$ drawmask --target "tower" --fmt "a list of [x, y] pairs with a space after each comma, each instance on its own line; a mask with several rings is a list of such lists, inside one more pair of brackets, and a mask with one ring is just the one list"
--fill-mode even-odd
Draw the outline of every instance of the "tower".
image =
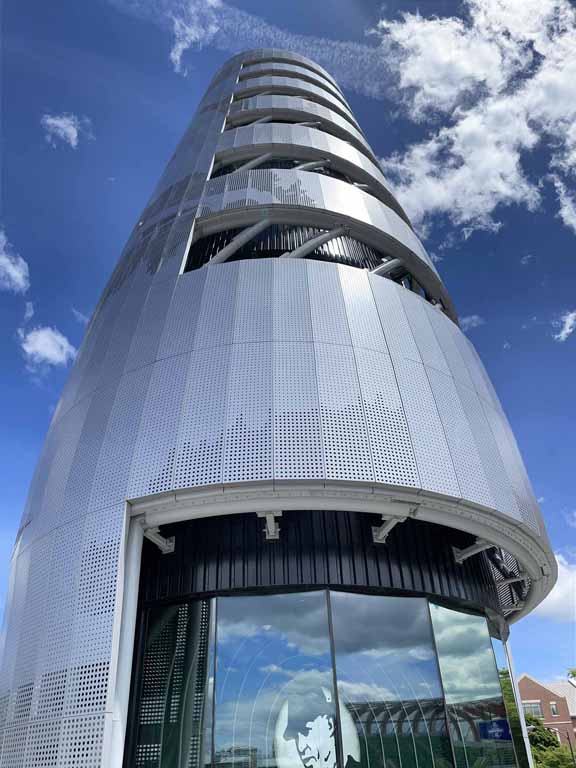
[[47, 435], [16, 541], [6, 613], [2, 682], [3, 724], [1, 766], [235, 766], [312, 766], [312, 759], [331, 765], [466, 765], [479, 758], [498, 766], [515, 760], [489, 637], [507, 639], [508, 625], [537, 606], [554, 584], [555, 562], [518, 448], [492, 386], [471, 344], [458, 328], [457, 315], [442, 280], [378, 167], [376, 159], [335, 80], [314, 62], [286, 51], [266, 49], [239, 54], [218, 71], [138, 222], [95, 311]]

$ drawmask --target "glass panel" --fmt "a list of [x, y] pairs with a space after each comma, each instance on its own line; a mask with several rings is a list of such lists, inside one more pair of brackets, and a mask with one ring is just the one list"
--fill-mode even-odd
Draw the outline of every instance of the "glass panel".
[[507, 718], [487, 625], [485, 618], [461, 613], [435, 605], [430, 605], [438, 657], [446, 700], [451, 734], [458, 768], [491, 768], [516, 765], [510, 730]]
[[540, 702], [524, 702], [523, 706], [525, 714], [539, 719], [543, 719], [543, 712], [542, 707]]
[[133, 765], [143, 768], [199, 768], [203, 763], [202, 731], [210, 721], [210, 708], [205, 706], [205, 691], [210, 672], [210, 648], [211, 605], [209, 601], [196, 601], [192, 603], [176, 606], [165, 606], [151, 610], [148, 617], [142, 670], [136, 717], [136, 741]]
[[344, 766], [350, 767], [358, 763], [364, 768], [441, 768], [452, 766], [452, 754], [446, 726], [445, 709], [426, 599], [387, 597], [331, 592], [331, 604], [339, 695]]
[[511, 677], [511, 671], [508, 666], [508, 662], [504, 645], [499, 639], [492, 638], [492, 642], [505, 706], [517, 760], [520, 768], [529, 768], [529, 763], [526, 751], [526, 744], [523, 737], [520, 721], [520, 715]]
[[326, 596], [325, 591], [296, 594], [219, 598], [217, 619], [216, 696], [214, 738], [214, 768], [336, 768], [336, 722]]

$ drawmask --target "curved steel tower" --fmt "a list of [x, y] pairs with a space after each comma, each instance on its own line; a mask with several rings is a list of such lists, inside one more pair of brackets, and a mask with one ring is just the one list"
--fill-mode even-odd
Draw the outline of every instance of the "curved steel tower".
[[[536, 606], [553, 586], [556, 565], [514, 437], [481, 362], [458, 326], [456, 312], [439, 275], [382, 174], [377, 161], [335, 80], [314, 62], [285, 50], [256, 50], [234, 57], [217, 73], [132, 234], [94, 314], [46, 438], [15, 545], [5, 622], [2, 766], [121, 766], [126, 732], [126, 765], [288, 765], [289, 733], [299, 733], [288, 702], [278, 715], [269, 753], [257, 741], [225, 735], [221, 687], [205, 706], [210, 665], [223, 654], [239, 607], [246, 623], [254, 608], [250, 595], [269, 602], [267, 622], [249, 624], [273, 634], [278, 606], [297, 595], [292, 621], [305, 617], [313, 595], [328, 594], [328, 676], [316, 692], [326, 722], [337, 722], [334, 760], [366, 762], [350, 722], [381, 727], [381, 745], [389, 732], [372, 704], [390, 682], [364, 700], [349, 697], [339, 643], [346, 627], [361, 635], [371, 622], [410, 627], [420, 605], [429, 604], [441, 679], [437, 693], [418, 708], [418, 720], [430, 724], [427, 741], [448, 766], [460, 760], [450, 712], [450, 666], [444, 662], [442, 612], [477, 619], [505, 639], [508, 624]], [[386, 708], [402, 765], [402, 722], [409, 723], [414, 745], [420, 728], [404, 695], [391, 703]], [[409, 601], [407, 623], [385, 603], [371, 603], [370, 621], [343, 607], [349, 599]], [[322, 656], [283, 623], [276, 635], [317, 661]], [[179, 723], [179, 758], [166, 745], [168, 723]], [[152, 652], [160, 641], [172, 660], [165, 668]], [[154, 624], [157, 607], [171, 606], [173, 613]], [[435, 747], [437, 734], [450, 731], [451, 744]], [[362, 659], [374, 658], [379, 641], [372, 639]], [[199, 650], [184, 675], [190, 642]], [[283, 679], [302, 680], [293, 668]]]

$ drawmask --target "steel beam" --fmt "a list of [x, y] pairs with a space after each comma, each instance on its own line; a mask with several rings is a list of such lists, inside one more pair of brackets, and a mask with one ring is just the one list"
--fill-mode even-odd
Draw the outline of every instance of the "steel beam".
[[269, 218], [265, 218], [240, 232], [232, 241], [215, 255], [208, 263], [210, 265], [224, 262], [243, 246], [269, 226], [271, 222]]
[[279, 258], [303, 258], [320, 246], [333, 239], [334, 238], [344, 234], [348, 231], [348, 227], [344, 226], [341, 226], [305, 241], [302, 245], [292, 251], [288, 251], [282, 254]]

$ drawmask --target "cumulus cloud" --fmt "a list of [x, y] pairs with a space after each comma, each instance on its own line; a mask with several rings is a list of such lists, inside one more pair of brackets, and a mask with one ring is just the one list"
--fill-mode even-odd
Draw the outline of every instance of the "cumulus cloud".
[[558, 567], [558, 581], [550, 593], [540, 605], [535, 609], [535, 613], [550, 619], [561, 622], [576, 622], [576, 563], [571, 563], [560, 553], [555, 554]]
[[[494, 232], [501, 226], [494, 213], [500, 205], [519, 204], [533, 210], [541, 203], [540, 179], [529, 178], [522, 161], [547, 139], [552, 150], [551, 167], [567, 175], [576, 169], [576, 101], [573, 97], [573, 84], [576, 78], [576, 13], [567, 0], [526, 0], [520, 5], [509, 0], [465, 0], [466, 18], [426, 18], [408, 13], [396, 22], [381, 22], [376, 32], [381, 35], [383, 52], [396, 74], [399, 97], [411, 119], [421, 122], [432, 117], [442, 122], [423, 140], [381, 161], [385, 170], [397, 183], [397, 194], [417, 224], [425, 225], [430, 218], [440, 215], [465, 228], [465, 234], [480, 228]], [[574, 204], [561, 177], [557, 173], [549, 179], [554, 183], [560, 204], [559, 218], [572, 228]]]
[[486, 321], [480, 316], [476, 314], [472, 315], [466, 316], [459, 318], [460, 327], [465, 332], [472, 329], [479, 327], [485, 324]]
[[4, 290], [17, 293], [25, 294], [29, 287], [29, 270], [28, 263], [17, 253], [9, 242], [4, 230], [0, 230], [0, 290]]
[[25, 304], [24, 319], [23, 317], [24, 323], [25, 323], [29, 322], [32, 318], [34, 315], [34, 306], [32, 302], [26, 302]]
[[71, 113], [53, 114], [46, 113], [41, 118], [41, 124], [44, 130], [46, 140], [52, 147], [56, 147], [59, 140], [73, 149], [78, 147], [80, 137], [93, 138], [91, 122], [87, 117], [80, 117]]
[[520, 205], [534, 211], [541, 203], [542, 178], [533, 178], [524, 165], [531, 152], [547, 142], [550, 153], [550, 168], [544, 181], [554, 186], [558, 202], [558, 216], [566, 226], [576, 231], [576, 202], [570, 194], [568, 179], [576, 170], [576, 101], [573, 97], [573, 84], [576, 80], [576, 11], [568, 0], [462, 0], [462, 16], [430, 17], [408, 12], [393, 20], [382, 19], [363, 43], [322, 38], [291, 33], [220, 0], [108, 0], [120, 10], [151, 21], [170, 32], [173, 41], [170, 56], [174, 70], [186, 74], [185, 53], [210, 45], [229, 52], [261, 47], [287, 48], [311, 57], [329, 70], [344, 87], [377, 99], [395, 98], [408, 117], [428, 130], [425, 138], [381, 160], [384, 169], [397, 186], [397, 193], [416, 224], [426, 233], [432, 221], [445, 220], [461, 229], [465, 237], [476, 230], [499, 231], [498, 208], [507, 205]]
[[19, 330], [21, 348], [25, 358], [28, 370], [36, 373], [45, 371], [49, 367], [65, 366], [76, 357], [76, 349], [62, 333], [55, 327], [37, 326], [28, 331]]
[[553, 321], [553, 325], [559, 330], [553, 335], [554, 340], [558, 342], [565, 342], [574, 331], [576, 328], [576, 310], [568, 311], [561, 315], [559, 319]]

